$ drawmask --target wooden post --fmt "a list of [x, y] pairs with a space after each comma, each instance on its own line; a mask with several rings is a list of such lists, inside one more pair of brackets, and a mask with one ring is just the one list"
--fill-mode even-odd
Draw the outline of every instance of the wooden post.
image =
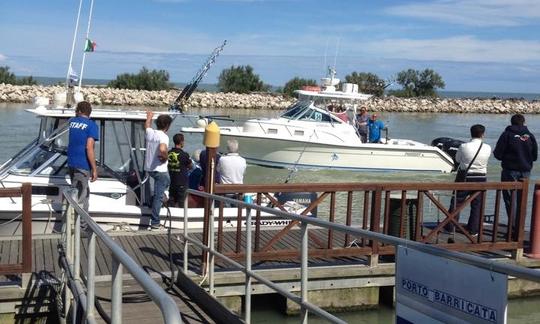
[[[215, 176], [217, 149], [219, 146], [219, 126], [214, 122], [212, 122], [206, 127], [203, 142], [206, 148], [206, 157], [205, 184], [205, 192], [212, 194], [214, 193], [214, 186], [216, 182]], [[215, 225], [210, 223], [210, 216], [213, 211], [213, 204], [211, 200], [205, 197], [204, 202], [203, 236], [203, 244], [207, 246], [210, 241], [209, 237], [210, 227]], [[208, 253], [203, 251], [202, 256], [202, 271], [203, 275], [206, 274], [206, 266], [208, 258]]]
[[23, 214], [22, 219], [23, 225], [22, 230], [23, 234], [22, 249], [23, 253], [22, 257], [23, 269], [23, 273], [32, 273], [32, 204], [31, 200], [32, 194], [32, 187], [31, 183], [24, 183], [21, 188], [22, 198], [22, 212]]

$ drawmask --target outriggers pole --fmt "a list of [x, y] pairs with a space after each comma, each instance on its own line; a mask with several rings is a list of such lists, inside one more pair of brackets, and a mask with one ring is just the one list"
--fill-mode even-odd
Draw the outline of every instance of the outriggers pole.
[[[91, 0], [89, 14], [86, 33], [85, 42], [89, 42], [89, 36], [93, 11], [94, 0]], [[82, 82], [86, 56], [87, 52], [85, 51], [84, 50], [82, 61], [81, 68], [78, 85], [79, 89], [81, 89]]]
[[70, 75], [73, 71], [72, 68], [72, 64], [74, 53], [79, 24], [83, 0], [80, 0], [78, 10], [77, 16], [74, 33], [73, 36], [72, 44], [69, 61], [68, 70], [66, 76], [66, 80], [65, 84], [66, 88], [66, 103], [67, 105], [71, 105], [70, 99], [73, 98], [73, 89], [71, 84], [70, 83]]

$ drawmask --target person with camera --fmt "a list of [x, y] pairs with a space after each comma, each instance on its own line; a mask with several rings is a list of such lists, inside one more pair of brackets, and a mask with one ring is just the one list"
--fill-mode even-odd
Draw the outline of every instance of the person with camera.
[[[491, 147], [483, 141], [485, 133], [485, 126], [477, 124], [470, 127], [471, 141], [461, 144], [456, 154], [456, 163], [459, 163], [455, 182], [487, 182], [487, 167], [489, 158], [491, 154]], [[481, 214], [482, 197], [479, 195], [471, 201], [470, 210], [470, 214], [466, 229], [472, 236], [477, 236], [481, 219]], [[468, 197], [477, 191], [460, 190], [452, 197], [449, 210], [450, 214], [461, 205]], [[444, 230], [450, 231], [454, 231], [454, 223], [447, 223]], [[455, 221], [459, 223], [459, 213], [455, 217]]]

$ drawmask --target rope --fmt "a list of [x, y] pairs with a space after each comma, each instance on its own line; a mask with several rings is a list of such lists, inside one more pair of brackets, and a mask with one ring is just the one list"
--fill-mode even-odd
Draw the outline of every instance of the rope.
[[310, 143], [311, 139], [315, 133], [315, 131], [314, 129], [312, 133], [310, 136], [304, 146], [302, 151], [300, 153], [298, 158], [291, 169], [284, 183], [286, 184], [287, 183], [291, 180], [293, 175], [298, 171], [297, 165], [298, 165], [307, 147], [308, 143]]

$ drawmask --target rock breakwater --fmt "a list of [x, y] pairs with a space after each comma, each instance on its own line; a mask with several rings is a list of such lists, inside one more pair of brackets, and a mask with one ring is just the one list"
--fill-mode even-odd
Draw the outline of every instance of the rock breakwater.
[[[517, 113], [535, 114], [540, 113], [540, 100], [530, 101], [519, 99], [461, 99], [439, 98], [407, 98], [385, 97], [368, 100], [365, 104], [369, 111], [390, 112], [427, 112], [450, 113], [492, 113], [496, 114]], [[283, 109], [293, 103], [294, 99], [284, 97], [278, 94], [247, 94], [195, 92], [188, 101], [188, 107], [199, 108], [263, 109], [274, 110]], [[154, 91], [115, 89], [99, 87], [85, 87], [82, 91], [86, 100], [95, 105], [114, 105], [152, 107], [164, 107], [170, 105], [179, 93], [177, 90], [163, 91]], [[37, 95], [53, 99], [54, 93], [64, 91], [64, 87], [58, 86], [18, 86], [6, 84], [0, 84], [0, 102], [25, 103], [31, 103]]]

